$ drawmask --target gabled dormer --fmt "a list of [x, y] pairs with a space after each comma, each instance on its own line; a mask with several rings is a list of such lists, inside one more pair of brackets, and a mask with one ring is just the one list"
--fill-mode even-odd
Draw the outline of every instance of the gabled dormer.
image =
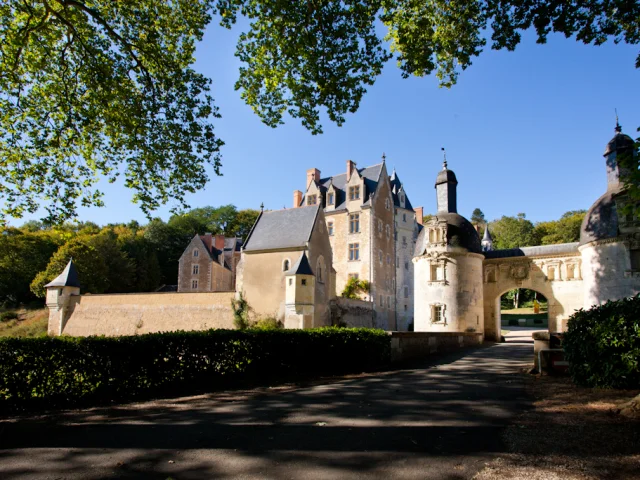
[[346, 199], [345, 204], [346, 202], [347, 209], [351, 210], [353, 208], [359, 207], [362, 205], [365, 194], [365, 186], [364, 179], [357, 170], [355, 162], [347, 159], [347, 181], [345, 189]]
[[305, 196], [304, 201], [304, 206], [311, 206], [321, 204], [323, 203], [322, 191], [318, 183], [312, 181], [308, 186]]
[[339, 192], [334, 186], [331, 180], [326, 191], [325, 203], [325, 207], [326, 211], [331, 211], [335, 210], [337, 204], [338, 206], [340, 201], [338, 197]]

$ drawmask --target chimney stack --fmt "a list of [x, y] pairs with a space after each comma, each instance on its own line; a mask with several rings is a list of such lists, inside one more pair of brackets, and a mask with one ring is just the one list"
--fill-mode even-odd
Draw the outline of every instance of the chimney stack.
[[216, 234], [215, 237], [215, 246], [216, 250], [224, 251], [225, 235], [223, 234]]
[[414, 209], [416, 216], [416, 222], [421, 225], [423, 224], [423, 207], [416, 207]]
[[293, 208], [297, 208], [301, 206], [302, 199], [303, 193], [299, 190], [295, 190], [293, 193]]
[[356, 163], [351, 160], [347, 160], [346, 163], [346, 168], [347, 182], [350, 181], [351, 176], [356, 166]]
[[205, 245], [208, 251], [211, 252], [212, 250], [212, 233], [208, 232], [203, 235], [199, 236]]
[[320, 172], [317, 168], [314, 168], [307, 170], [307, 181], [306, 188], [308, 189], [312, 182], [317, 183], [315, 184], [319, 183], [320, 179]]

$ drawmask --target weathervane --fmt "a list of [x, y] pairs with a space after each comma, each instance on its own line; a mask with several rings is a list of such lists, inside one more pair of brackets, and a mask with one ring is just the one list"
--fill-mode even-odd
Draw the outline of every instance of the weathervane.
[[447, 166], [446, 152], [444, 147], [441, 148], [441, 149], [443, 153], [443, 169], [445, 169], [446, 171], [448, 164]]
[[386, 155], [383, 151], [382, 157], [383, 163], [386, 162]]
[[616, 117], [616, 124], [615, 131], [619, 133], [621, 132], [621, 127], [619, 124], [619, 120], [617, 112], [617, 108], [614, 108], [615, 113]]

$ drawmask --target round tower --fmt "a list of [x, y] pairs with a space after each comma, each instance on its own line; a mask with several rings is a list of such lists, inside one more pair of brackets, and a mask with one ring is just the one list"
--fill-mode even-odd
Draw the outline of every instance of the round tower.
[[439, 331], [460, 332], [469, 331], [484, 332], [483, 282], [483, 257], [480, 239], [476, 230], [468, 220], [457, 213], [457, 204], [456, 191], [458, 183], [454, 172], [448, 169], [446, 159], [442, 170], [438, 173], [435, 184], [437, 205], [437, 212], [424, 226], [418, 237], [414, 254], [415, 331]]
[[624, 183], [624, 177], [631, 168], [637, 169], [637, 161], [634, 142], [632, 138], [622, 133], [621, 127], [617, 124], [615, 130], [615, 135], [607, 145], [604, 153], [607, 177], [607, 190], [591, 207], [586, 214], [581, 227], [579, 250], [582, 258], [582, 273], [585, 290], [584, 308], [588, 308], [611, 299], [620, 299], [640, 292], [640, 222], [633, 212], [637, 205], [627, 195]]

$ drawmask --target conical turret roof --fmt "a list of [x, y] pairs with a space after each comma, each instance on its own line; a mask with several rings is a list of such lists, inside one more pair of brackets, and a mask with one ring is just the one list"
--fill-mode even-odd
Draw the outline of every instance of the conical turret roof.
[[482, 240], [483, 242], [488, 241], [488, 242], [492, 242], [492, 238], [490, 233], [489, 230], [488, 223], [485, 227], [484, 234]]
[[74, 264], [72, 258], [68, 263], [62, 273], [51, 282], [45, 285], [45, 287], [63, 287], [67, 286], [72, 287], [80, 287], [80, 284], [77, 270]]
[[287, 275], [314, 275], [305, 252], [304, 251], [296, 263], [287, 273]]

